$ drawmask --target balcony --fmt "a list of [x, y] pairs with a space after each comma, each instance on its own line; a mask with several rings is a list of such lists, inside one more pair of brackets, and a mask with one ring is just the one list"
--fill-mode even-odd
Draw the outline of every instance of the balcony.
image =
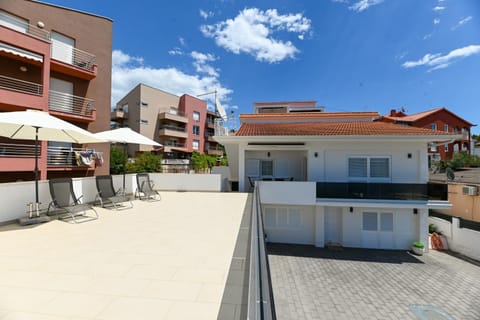
[[122, 110], [116, 109], [111, 112], [111, 120], [124, 120], [128, 119], [128, 112]]
[[57, 42], [52, 42], [52, 50], [51, 70], [74, 76], [86, 80], [91, 80], [97, 76], [97, 67], [95, 63], [96, 57], [91, 53]]
[[179, 113], [175, 114], [167, 112], [161, 112], [163, 113], [159, 113], [159, 120], [169, 120], [183, 123], [187, 123], [188, 122], [188, 118], [187, 115], [183, 113]]
[[49, 99], [49, 110], [54, 111], [62, 114], [58, 114], [65, 118], [65, 114], [71, 115], [74, 118], [81, 121], [95, 121], [95, 105], [94, 100], [65, 93], [50, 90]]
[[347, 183], [325, 182], [316, 182], [316, 198], [341, 199], [355, 199], [378, 200], [409, 200], [424, 201], [433, 200], [448, 201], [448, 186], [445, 184], [437, 184], [433, 183], [421, 184], [380, 183]]
[[49, 146], [48, 149], [47, 166], [50, 168], [63, 168], [67, 167], [76, 168], [95, 168], [95, 161], [94, 156], [95, 152], [93, 149], [71, 148]]
[[46, 41], [50, 42], [50, 32], [45, 30], [29, 24], [18, 19], [13, 19], [13, 16], [2, 12], [0, 14], [1, 20], [6, 22], [0, 24], [0, 25], [19, 32], [27, 34], [35, 38]]
[[43, 96], [43, 86], [38, 83], [30, 82], [6, 76], [0, 76], [0, 102], [5, 105], [9, 105], [17, 107], [30, 108], [43, 110], [44, 106], [46, 103], [46, 97]]
[[173, 142], [168, 141], [162, 143], [164, 148], [164, 152], [181, 151], [187, 152], [186, 144], [185, 143]]
[[186, 129], [187, 128], [170, 125], [161, 125], [159, 129], [159, 135], [162, 136], [167, 136], [183, 138], [187, 138], [188, 136], [187, 131], [186, 133]]
[[208, 155], [213, 155], [222, 156], [224, 155], [224, 151], [222, 149], [218, 148], [209, 148], [206, 150]]
[[40, 96], [43, 94], [43, 87], [41, 84], [25, 81], [18, 79], [4, 76], [0, 75], [0, 88], [3, 89], [14, 91], [22, 93]]
[[[0, 143], [0, 157], [5, 158], [34, 158], [35, 156], [35, 145], [31, 144], [22, 144], [4, 143]], [[40, 150], [41, 148], [39, 146], [39, 150], [38, 155], [40, 155]]]

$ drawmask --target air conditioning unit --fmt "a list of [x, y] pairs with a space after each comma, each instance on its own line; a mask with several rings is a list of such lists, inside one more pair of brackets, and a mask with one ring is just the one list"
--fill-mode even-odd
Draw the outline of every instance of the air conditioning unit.
[[475, 196], [479, 194], [478, 193], [477, 186], [463, 186], [462, 189], [462, 194], [465, 195]]

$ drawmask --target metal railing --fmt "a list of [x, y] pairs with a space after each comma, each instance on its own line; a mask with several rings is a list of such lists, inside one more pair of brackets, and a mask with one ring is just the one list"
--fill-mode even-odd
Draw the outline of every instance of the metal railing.
[[216, 118], [218, 119], [215, 119], [214, 128], [215, 136], [227, 136], [229, 135], [229, 131], [224, 120], [220, 118]]
[[71, 114], [92, 117], [92, 114], [95, 109], [95, 105], [94, 100], [65, 93], [50, 90], [49, 99], [49, 109], [52, 110]]
[[24, 93], [41, 96], [43, 93], [43, 85], [18, 79], [4, 76], [0, 76], [0, 88], [18, 92]]
[[388, 183], [355, 183], [317, 182], [316, 187], [316, 198], [322, 198], [345, 199], [367, 199], [390, 200], [435, 200], [448, 201], [448, 185], [436, 183], [416, 184]]
[[25, 22], [22, 22], [17, 19], [14, 19], [10, 16], [0, 11], [0, 25], [9, 28], [10, 27], [2, 23], [2, 21], [10, 22], [12, 26], [13, 25], [17, 26], [17, 28], [10, 28], [12, 29], [16, 31], [28, 34], [36, 38], [43, 40], [50, 41], [50, 32], [45, 30], [29, 24]]
[[262, 320], [270, 319], [275, 320], [276, 318], [273, 293], [271, 283], [268, 259], [266, 248], [265, 237], [258, 184], [254, 187], [253, 197], [250, 247], [249, 291], [248, 294], [248, 319]]
[[93, 54], [71, 46], [62, 43], [56, 42], [52, 42], [52, 58], [59, 61], [69, 64], [87, 71], [92, 72], [96, 61], [96, 56]]
[[83, 167], [91, 165], [87, 161], [93, 161], [92, 157], [82, 159], [77, 158], [79, 155], [79, 153], [87, 153], [90, 155], [96, 152], [92, 149], [78, 148], [70, 148], [60, 147], [48, 146], [48, 150], [47, 165], [50, 167], [76, 167], [83, 166]]
[[182, 127], [175, 126], [171, 125], [162, 125], [158, 128], [161, 130], [163, 129], [176, 131], [181, 132], [186, 132], [186, 128]]
[[168, 142], [164, 142], [166, 143], [161, 143], [166, 147], [174, 147], [183, 148], [187, 145], [184, 143], [178, 143]]
[[[34, 158], [35, 156], [35, 145], [25, 144], [2, 143], [0, 143], [0, 157], [24, 158]], [[39, 145], [39, 150], [38, 155], [40, 155], [40, 152], [41, 148]]]

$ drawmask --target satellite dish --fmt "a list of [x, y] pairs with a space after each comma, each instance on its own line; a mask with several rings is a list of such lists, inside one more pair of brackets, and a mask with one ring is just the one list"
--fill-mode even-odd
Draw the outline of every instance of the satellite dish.
[[221, 104], [220, 103], [219, 99], [217, 98], [215, 102], [216, 108], [220, 116], [223, 120], [227, 120], [227, 115], [225, 110]]
[[455, 179], [455, 175], [453, 170], [452, 169], [448, 167], [447, 169], [446, 167], [446, 176], [449, 181], [453, 181]]

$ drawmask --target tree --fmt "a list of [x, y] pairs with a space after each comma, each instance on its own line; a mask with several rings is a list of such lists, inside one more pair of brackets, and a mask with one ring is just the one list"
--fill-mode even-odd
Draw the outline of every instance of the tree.
[[161, 166], [162, 156], [158, 155], [148, 152], [144, 152], [135, 158], [133, 162], [127, 165], [127, 171], [133, 173], [159, 172], [161, 172]]
[[123, 167], [127, 159], [127, 156], [123, 149], [119, 147], [115, 146], [111, 146], [110, 153], [110, 174], [119, 174], [123, 173]]

